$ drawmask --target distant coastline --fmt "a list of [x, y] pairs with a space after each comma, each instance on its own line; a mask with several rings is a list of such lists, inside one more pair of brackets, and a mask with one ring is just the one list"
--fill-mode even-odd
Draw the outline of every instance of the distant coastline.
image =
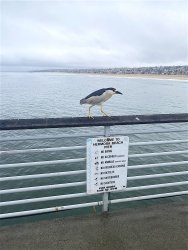
[[32, 71], [35, 72], [54, 72], [59, 73], [78, 74], [82, 74], [103, 76], [111, 76], [133, 78], [131, 77], [138, 78], [150, 78], [161, 79], [184, 80], [188, 80], [188, 65], [183, 65], [185, 66], [163, 66], [147, 67], [129, 68], [125, 67], [119, 68], [101, 68], [79, 69], [51, 69]]

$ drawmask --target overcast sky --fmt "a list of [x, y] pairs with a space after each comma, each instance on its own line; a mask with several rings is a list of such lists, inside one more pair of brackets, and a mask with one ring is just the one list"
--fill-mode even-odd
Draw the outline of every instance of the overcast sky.
[[82, 67], [86, 68], [91, 67], [115, 67], [161, 65], [178, 65], [187, 64], [188, 58], [187, 48], [188, 38], [188, 4], [186, 0], [129, 0], [131, 1], [121, 0], [73, 0], [50, 1], [38, 0], [22, 0], [18, 1], [14, 0], [1, 0], [1, 57], [3, 65], [45, 66], [50, 67]]

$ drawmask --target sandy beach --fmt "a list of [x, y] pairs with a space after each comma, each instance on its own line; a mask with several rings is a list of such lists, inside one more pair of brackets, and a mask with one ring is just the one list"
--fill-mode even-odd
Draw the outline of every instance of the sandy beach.
[[141, 78], [145, 79], [144, 78], [148, 79], [152, 78], [153, 79], [160, 79], [177, 80], [188, 80], [188, 75], [167, 75], [151, 74], [112, 74], [108, 73], [110, 74], [104, 73], [79, 73], [81, 74], [95, 76], [112, 76], [117, 77], [134, 78]]
[[131, 77], [146, 78], [151, 78], [166, 79], [182, 80], [188, 80], [188, 75], [165, 75], [149, 74], [124, 74], [123, 76], [127, 77]]

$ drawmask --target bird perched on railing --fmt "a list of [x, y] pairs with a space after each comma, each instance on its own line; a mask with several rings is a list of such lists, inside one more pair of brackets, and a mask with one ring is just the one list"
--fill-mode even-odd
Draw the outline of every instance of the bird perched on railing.
[[92, 105], [89, 108], [89, 115], [88, 113], [89, 118], [94, 118], [91, 115], [91, 108], [96, 105], [100, 106], [100, 110], [103, 115], [108, 116], [110, 116], [103, 111], [103, 106], [102, 106], [104, 102], [105, 102], [109, 99], [115, 94], [122, 94], [122, 93], [118, 91], [114, 88], [102, 88], [104, 89], [100, 89], [94, 92], [93, 92], [84, 98], [80, 100], [80, 104], [87, 104]]

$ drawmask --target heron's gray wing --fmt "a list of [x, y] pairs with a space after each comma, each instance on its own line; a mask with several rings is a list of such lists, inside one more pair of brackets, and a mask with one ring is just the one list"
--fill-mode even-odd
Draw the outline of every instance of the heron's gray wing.
[[103, 94], [106, 90], [106, 88], [102, 88], [104, 89], [100, 89], [94, 92], [93, 92], [84, 98], [85, 99], [87, 99], [93, 96], [99, 96]]

